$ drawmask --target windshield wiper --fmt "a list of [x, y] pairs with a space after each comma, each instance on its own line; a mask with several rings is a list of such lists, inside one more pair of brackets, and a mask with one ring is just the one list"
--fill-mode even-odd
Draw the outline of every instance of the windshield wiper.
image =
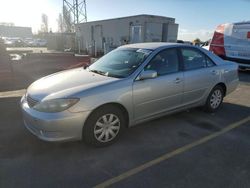
[[85, 68], [90, 72], [96, 73], [104, 76], [118, 78], [125, 78], [123, 76], [112, 74], [108, 72], [100, 71], [101, 70], [90, 69], [89, 67]]
[[92, 72], [102, 75], [107, 76], [107, 73], [103, 71], [95, 70], [90, 69], [88, 68], [89, 71]]

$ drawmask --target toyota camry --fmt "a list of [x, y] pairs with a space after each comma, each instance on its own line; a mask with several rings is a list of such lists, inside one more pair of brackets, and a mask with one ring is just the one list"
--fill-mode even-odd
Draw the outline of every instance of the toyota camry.
[[21, 106], [24, 120], [24, 124], [29, 131], [41, 139], [48, 141], [58, 141], [79, 140], [83, 139], [88, 143], [98, 146], [104, 146], [114, 142], [126, 127], [130, 127], [143, 122], [182, 110], [199, 106], [203, 106], [206, 111], [210, 112], [214, 112], [219, 109], [222, 104], [224, 97], [236, 89], [238, 82], [237, 64], [229, 61], [225, 61], [205, 49], [189, 45], [169, 43], [140, 43], [122, 46], [105, 55], [87, 68], [78, 68], [57, 73], [47, 76], [36, 81], [28, 87], [26, 94], [21, 98]]

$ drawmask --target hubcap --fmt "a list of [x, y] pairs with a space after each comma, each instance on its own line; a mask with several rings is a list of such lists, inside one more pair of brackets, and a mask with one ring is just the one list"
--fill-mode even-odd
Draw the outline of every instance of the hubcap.
[[107, 142], [113, 140], [117, 135], [120, 129], [120, 119], [114, 114], [106, 114], [99, 118], [96, 123], [94, 129], [94, 134], [96, 139], [101, 142]]
[[215, 90], [212, 95], [210, 99], [210, 104], [213, 109], [219, 108], [218, 107], [220, 104], [222, 100], [222, 94], [220, 90]]

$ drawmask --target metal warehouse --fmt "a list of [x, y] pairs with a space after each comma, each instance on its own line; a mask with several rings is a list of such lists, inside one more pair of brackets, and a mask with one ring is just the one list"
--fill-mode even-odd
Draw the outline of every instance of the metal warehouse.
[[125, 17], [105, 20], [81, 23], [76, 26], [76, 36], [78, 43], [78, 47], [83, 51], [93, 55], [97, 55], [105, 53], [121, 45], [126, 44], [144, 42], [176, 42], [177, 38], [178, 26], [175, 22], [174, 18], [160, 16], [148, 15], [137, 15], [135, 16]]

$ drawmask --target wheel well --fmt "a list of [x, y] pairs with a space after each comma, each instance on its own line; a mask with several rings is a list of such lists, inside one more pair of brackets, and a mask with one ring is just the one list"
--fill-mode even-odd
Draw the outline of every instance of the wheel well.
[[227, 90], [227, 89], [225, 84], [221, 82], [222, 83], [219, 83], [215, 86], [221, 86], [223, 90], [224, 94], [225, 97]]
[[125, 116], [126, 123], [126, 127], [128, 127], [129, 121], [129, 115], [127, 110], [124, 106], [119, 103], [108, 103], [104, 104], [98, 107], [92, 111], [88, 118], [87, 119], [91, 116], [91, 114], [92, 114], [96, 111], [104, 107], [110, 106], [114, 106], [118, 108], [122, 111]]

